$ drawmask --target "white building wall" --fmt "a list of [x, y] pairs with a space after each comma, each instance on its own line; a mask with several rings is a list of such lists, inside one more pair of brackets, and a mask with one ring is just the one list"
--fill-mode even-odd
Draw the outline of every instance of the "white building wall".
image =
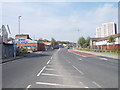
[[110, 23], [105, 23], [101, 25], [103, 26], [96, 28], [96, 35], [97, 39], [99, 37], [105, 37], [116, 34], [115, 32], [116, 30], [115, 31], [116, 27], [115, 29], [115, 23], [113, 22], [108, 22]]
[[120, 37], [116, 37], [118, 38], [115, 38], [115, 42], [114, 43], [110, 43], [106, 42], [109, 40], [104, 40], [97, 42], [96, 41], [96, 45], [109, 45], [116, 44], [120, 44]]
[[7, 42], [8, 37], [8, 33], [4, 25], [3, 24], [0, 30], [0, 42]]

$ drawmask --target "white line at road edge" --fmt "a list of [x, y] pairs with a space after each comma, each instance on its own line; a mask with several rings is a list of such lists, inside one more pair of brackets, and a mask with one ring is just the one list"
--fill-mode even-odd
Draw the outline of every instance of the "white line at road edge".
[[84, 73], [78, 69], [73, 65], [72, 65], [75, 69], [83, 75], [84, 75]]
[[100, 85], [93, 81], [92, 83], [94, 84], [100, 88], [102, 88]]
[[46, 67], [45, 65], [42, 70], [36, 75], [39, 76], [40, 76], [40, 75]]
[[46, 63], [49, 64], [50, 60]]
[[31, 87], [31, 85], [29, 85], [25, 88], [27, 89]]
[[66, 87], [64, 86], [71, 87], [80, 87], [78, 86], [66, 85], [59, 84], [53, 83], [48, 83], [40, 82], [36, 82], [36, 84], [48, 85], [57, 86], [61, 86]]

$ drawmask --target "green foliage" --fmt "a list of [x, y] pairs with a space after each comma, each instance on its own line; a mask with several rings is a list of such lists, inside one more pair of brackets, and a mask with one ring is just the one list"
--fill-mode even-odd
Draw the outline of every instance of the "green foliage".
[[66, 41], [57, 41], [58, 43], [65, 44], [74, 44], [72, 42]]
[[9, 36], [8, 41], [11, 41], [15, 39], [11, 37], [10, 37]]
[[115, 42], [115, 38], [113, 36], [109, 36], [108, 39], [109, 44], [110, 43], [114, 43]]
[[83, 38], [85, 37], [80, 37], [78, 41], [78, 46], [82, 47], [83, 48], [87, 48], [89, 45], [90, 41], [90, 37], [87, 37], [87, 39]]
[[16, 54], [17, 56], [21, 55], [26, 54], [28, 50], [24, 48], [17, 48], [17, 53]]
[[36, 41], [48, 42], [50, 41], [46, 39], [43, 39], [45, 40], [40, 39]]
[[52, 45], [57, 42], [56, 41], [54, 38], [53, 38], [51, 38], [51, 43]]
[[78, 45], [83, 48], [83, 47], [86, 42], [85, 38], [84, 37], [80, 37], [78, 41]]
[[89, 46], [90, 42], [90, 37], [87, 37], [86, 42], [87, 46]]

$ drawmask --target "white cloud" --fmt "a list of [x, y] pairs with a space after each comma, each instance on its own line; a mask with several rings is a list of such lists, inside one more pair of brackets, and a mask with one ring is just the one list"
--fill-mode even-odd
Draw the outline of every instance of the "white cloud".
[[[79, 35], [82, 36], [80, 35], [86, 36], [84, 37], [90, 36], [94, 37], [95, 32], [95, 28], [101, 25], [102, 23], [114, 21], [117, 22], [117, 8], [112, 5], [114, 4], [105, 4], [91, 10], [82, 10], [78, 11], [77, 9], [71, 10], [69, 14], [67, 13], [69, 15], [59, 15], [60, 12], [63, 13], [65, 12], [61, 12], [59, 7], [63, 7], [65, 6], [70, 7], [71, 4], [64, 4], [66, 3], [50, 6], [49, 4], [45, 6], [44, 4], [39, 5], [39, 3], [37, 6], [37, 3], [9, 3], [5, 3], [3, 9], [3, 24], [9, 24], [11, 28], [12, 33], [13, 34], [9, 36], [13, 36], [18, 33], [18, 16], [20, 15], [22, 16], [21, 21], [21, 32], [24, 33], [29, 33], [33, 39], [34, 34], [36, 38], [42, 38], [51, 39], [52, 36], [58, 40], [66, 40], [75, 41], [78, 39]], [[80, 32], [77, 31], [79, 27], [80, 31]]]

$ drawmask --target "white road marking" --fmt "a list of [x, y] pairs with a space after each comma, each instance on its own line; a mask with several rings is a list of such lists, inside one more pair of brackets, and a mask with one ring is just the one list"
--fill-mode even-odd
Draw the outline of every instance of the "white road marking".
[[53, 74], [45, 73], [40, 74], [42, 75], [53, 76], [60, 76], [62, 75]]
[[31, 87], [31, 85], [29, 85], [25, 88], [27, 89]]
[[81, 58], [78, 60], [83, 60]]
[[46, 67], [45, 65], [42, 70], [36, 75], [39, 76], [40, 76], [40, 75]]
[[79, 83], [83, 86], [85, 87], [83, 88], [90, 88], [86, 86], [81, 82]]
[[60, 48], [57, 50], [60, 51]]
[[53, 58], [52, 56], [51, 59]]
[[99, 87], [100, 88], [102, 88], [99, 84], [94, 81], [92, 83]]
[[64, 86], [69, 87], [80, 87], [78, 86], [66, 85], [58, 84], [54, 83], [50, 83], [40, 82], [36, 82], [36, 84], [48, 85], [57, 86], [61, 86], [66, 87]]
[[98, 58], [104, 60], [109, 60], [106, 58]]
[[84, 75], [84, 73], [78, 69], [73, 65], [72, 65], [75, 69], [83, 75]]
[[70, 61], [66, 60], [68, 63], [72, 63]]
[[46, 63], [49, 64], [50, 60]]
[[47, 68], [44, 70], [56, 70], [54, 69], [47, 69]]
[[81, 55], [82, 57], [86, 57], [87, 56]]
[[71, 63], [69, 60], [68, 63]]
[[71, 52], [70, 53], [80, 56], [85, 57], [87, 56], [85, 56], [78, 54]]

